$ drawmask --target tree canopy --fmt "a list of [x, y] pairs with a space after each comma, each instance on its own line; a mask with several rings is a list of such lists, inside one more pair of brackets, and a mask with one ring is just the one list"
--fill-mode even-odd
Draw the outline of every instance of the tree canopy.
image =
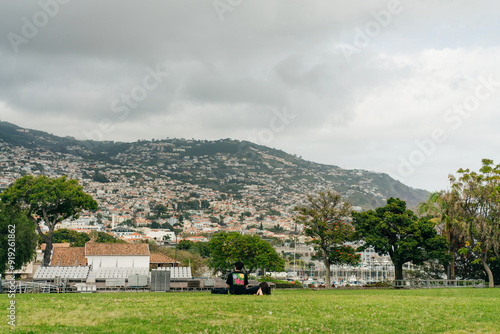
[[466, 239], [465, 245], [459, 250], [463, 253], [470, 253], [474, 254], [476, 258], [475, 262], [481, 263], [488, 278], [490, 288], [494, 286], [494, 279], [492, 270], [489, 266], [489, 262], [500, 260], [499, 252], [500, 244], [500, 165], [494, 165], [493, 161], [488, 159], [482, 159], [482, 165], [478, 173], [467, 169], [461, 169], [456, 172], [460, 174], [457, 180], [456, 176], [450, 175], [451, 188], [449, 202], [455, 215], [455, 218], [462, 232]]
[[227, 233], [223, 231], [213, 236], [209, 243], [211, 254], [209, 262], [209, 267], [215, 272], [220, 272], [225, 273], [233, 268], [235, 262], [240, 261], [244, 263], [247, 270], [251, 272], [255, 269], [260, 268], [275, 271], [282, 271], [284, 268], [284, 261], [270, 244], [257, 236], [246, 235], [242, 235], [236, 232]]
[[189, 240], [181, 240], [177, 243], [176, 248], [179, 250], [188, 250], [192, 248], [195, 244], [193, 241]]
[[304, 225], [304, 234], [313, 238], [312, 242], [315, 246], [316, 254], [315, 258], [322, 260], [326, 269], [325, 286], [331, 288], [330, 275], [330, 266], [333, 264], [355, 264], [359, 263], [360, 255], [356, 253], [352, 246], [343, 245], [347, 242], [352, 242], [356, 240], [356, 235], [354, 230], [349, 221], [351, 204], [343, 201], [340, 195], [329, 191], [325, 193], [321, 192], [316, 196], [308, 196], [309, 205], [304, 207], [298, 207], [294, 209], [298, 212], [298, 216], [294, 219], [298, 223]]
[[210, 255], [210, 250], [209, 243], [207, 242], [195, 242], [188, 240], [183, 240], [179, 241], [176, 247], [179, 250], [184, 250], [189, 251], [189, 252], [198, 254], [203, 258], [208, 258]]
[[460, 230], [460, 227], [455, 216], [456, 214], [450, 201], [451, 197], [450, 192], [441, 191], [431, 193], [427, 201], [419, 204], [418, 209], [418, 213], [429, 217], [431, 221], [435, 224], [438, 234], [445, 236], [448, 243], [448, 253], [450, 256], [450, 262], [447, 269], [447, 277], [450, 279], [455, 279], [455, 259], [457, 255], [456, 251], [460, 248], [460, 245], [464, 243], [463, 234]]
[[22, 266], [30, 262], [35, 257], [38, 238], [35, 229], [35, 224], [27, 218], [25, 213], [17, 206], [7, 206], [0, 202], [0, 273], [21, 269]]
[[[78, 232], [73, 230], [67, 229], [59, 229], [54, 231], [52, 243], [70, 243], [72, 247], [84, 247], [86, 242], [90, 241], [90, 234], [83, 232]], [[95, 242], [100, 243], [127, 243], [120, 239], [114, 237], [104, 232], [97, 232], [97, 238]], [[41, 241], [43, 242], [43, 240], [40, 236]]]
[[[46, 244], [46, 249], [43, 261], [44, 265], [48, 265], [50, 261], [53, 234], [56, 225], [66, 219], [77, 218], [79, 213], [83, 210], [97, 210], [97, 202], [89, 195], [84, 192], [82, 186], [74, 179], [68, 179], [66, 175], [58, 178], [49, 178], [48, 176], [42, 175], [36, 177], [32, 175], [26, 175], [16, 180], [8, 189], [1, 194], [1, 200], [9, 206], [16, 205], [20, 207], [26, 214], [29, 219], [36, 224], [37, 231]], [[48, 233], [44, 234], [42, 230], [43, 223], [48, 229]]]
[[376, 252], [381, 255], [389, 255], [395, 267], [395, 280], [403, 280], [403, 265], [411, 260], [414, 264], [421, 265], [426, 261], [432, 259], [436, 259], [444, 261], [448, 259], [447, 250], [448, 246], [445, 238], [438, 235], [433, 223], [427, 218], [419, 218], [410, 210], [406, 209], [406, 203], [400, 199], [390, 198], [385, 206], [377, 208], [375, 211], [371, 210], [361, 213], [353, 212], [353, 224], [358, 234], [363, 238], [365, 243], [360, 249], [365, 249], [372, 246]]

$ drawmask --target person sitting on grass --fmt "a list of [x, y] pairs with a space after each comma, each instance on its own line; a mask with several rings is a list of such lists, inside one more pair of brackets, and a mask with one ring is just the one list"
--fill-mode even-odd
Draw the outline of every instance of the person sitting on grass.
[[246, 294], [261, 295], [271, 295], [271, 289], [270, 285], [266, 282], [262, 282], [257, 286], [253, 287], [246, 290]]
[[226, 281], [226, 283], [229, 289], [229, 294], [240, 295], [245, 294], [248, 286], [248, 275], [242, 271], [244, 266], [242, 262], [239, 261], [234, 264], [234, 271], [230, 273]]

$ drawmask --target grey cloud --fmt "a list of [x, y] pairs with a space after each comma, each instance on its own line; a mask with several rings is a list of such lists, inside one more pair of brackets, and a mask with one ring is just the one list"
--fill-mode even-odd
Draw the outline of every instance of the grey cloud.
[[[227, 137], [246, 139], [256, 135], [260, 129], [268, 127], [275, 108], [285, 108], [296, 117], [282, 132], [276, 133], [270, 146], [275, 146], [317, 161], [335, 164], [343, 161], [349, 168], [361, 167], [394, 172], [398, 156], [409, 154], [414, 147], [414, 138], [425, 138], [438, 121], [426, 114], [431, 111], [441, 114], [453, 99], [460, 101], [479, 75], [498, 74], [494, 68], [500, 40], [498, 19], [500, 4], [492, 0], [480, 2], [442, 0], [400, 1], [403, 10], [348, 62], [342, 51], [341, 45], [353, 45], [357, 31], [376, 19], [373, 13], [385, 10], [391, 1], [263, 0], [243, 1], [221, 21], [211, 1], [122, 1], [72, 1], [60, 6], [57, 14], [15, 53], [9, 40], [9, 33], [22, 34], [23, 18], [30, 20], [42, 9], [38, 1], [5, 1], [0, 14], [0, 107], [5, 104], [7, 120], [23, 126], [43, 126], [42, 130], [62, 135], [74, 134], [81, 123], [87, 131], [97, 127], [102, 119], [109, 119], [116, 129], [106, 135], [106, 139], [135, 140], [140, 138], [176, 136], [214, 139]], [[156, 88], [147, 91], [147, 97], [124, 110], [123, 98], [143, 83], [147, 70], [159, 66], [168, 74]], [[455, 136], [450, 133], [450, 142], [440, 147], [461, 156]], [[429, 157], [422, 174], [443, 162], [436, 157]], [[464, 57], [461, 61], [449, 58], [453, 71], [442, 64], [448, 49], [451, 58]], [[422, 182], [425, 177], [417, 171], [407, 182]], [[471, 135], [467, 137], [470, 142], [485, 140]], [[494, 124], [494, 116], [488, 114], [487, 124]], [[488, 103], [497, 107], [500, 103], [492, 98]], [[374, 121], [372, 128], [365, 122], [371, 117]], [[408, 102], [400, 101], [401, 94]], [[488, 126], [480, 132], [488, 133]]]

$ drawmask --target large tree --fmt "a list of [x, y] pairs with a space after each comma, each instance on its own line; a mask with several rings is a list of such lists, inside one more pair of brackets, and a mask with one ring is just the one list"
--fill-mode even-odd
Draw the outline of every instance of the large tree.
[[365, 243], [362, 248], [373, 247], [376, 252], [380, 255], [389, 255], [395, 268], [395, 280], [403, 280], [403, 265], [410, 261], [417, 265], [421, 265], [428, 260], [435, 259], [443, 261], [448, 258], [447, 253], [448, 246], [445, 238], [439, 235], [435, 229], [433, 223], [427, 218], [419, 218], [410, 210], [406, 209], [406, 203], [399, 199], [389, 198], [387, 202], [386, 206], [360, 213], [353, 212], [353, 224], [357, 232], [363, 238]]
[[250, 272], [257, 268], [266, 269], [274, 271], [282, 271], [284, 268], [284, 261], [270, 244], [257, 236], [243, 235], [236, 232], [227, 233], [222, 232], [215, 235], [209, 242], [210, 254], [209, 267], [215, 272], [220, 272], [225, 273], [233, 268], [235, 262], [240, 261], [244, 263], [246, 269]]
[[0, 273], [21, 269], [22, 266], [30, 262], [34, 257], [36, 253], [36, 248], [38, 239], [34, 223], [27, 218], [25, 213], [17, 206], [6, 206], [0, 202]]
[[[343, 248], [345, 242], [351, 242], [356, 240], [354, 230], [349, 221], [351, 206], [348, 202], [343, 201], [340, 195], [329, 191], [325, 193], [321, 192], [314, 196], [308, 196], [309, 205], [295, 208], [298, 214], [294, 221], [304, 225], [304, 235], [312, 237], [316, 252], [316, 257], [322, 260], [326, 270], [325, 284], [327, 288], [331, 288], [330, 271], [330, 265], [344, 263], [349, 264], [356, 264], [359, 260], [359, 255], [354, 255], [354, 249]], [[345, 254], [351, 254], [349, 257]]]
[[466, 246], [461, 249], [464, 252], [473, 252], [477, 262], [482, 264], [485, 272], [487, 274], [490, 288], [494, 286], [494, 280], [493, 273], [488, 263], [500, 259], [499, 251], [500, 243], [500, 165], [494, 165], [493, 161], [488, 159], [482, 159], [483, 165], [477, 173], [468, 169], [461, 169], [456, 172], [461, 175], [458, 179], [454, 176], [450, 174], [451, 190], [451, 195], [450, 202], [456, 215], [462, 230], [466, 238]]
[[450, 279], [455, 279], [455, 259], [457, 256], [456, 250], [464, 243], [463, 233], [461, 232], [460, 227], [455, 216], [456, 214], [450, 201], [451, 200], [451, 196], [450, 192], [441, 191], [431, 193], [427, 201], [419, 204], [418, 211], [419, 215], [425, 215], [431, 217], [431, 221], [435, 224], [439, 234], [445, 236], [449, 246], [448, 253], [450, 256], [450, 261], [447, 267], [447, 277]]
[[[57, 224], [66, 219], [77, 218], [79, 213], [83, 210], [97, 210], [97, 202], [89, 195], [84, 192], [82, 186], [74, 179], [68, 179], [66, 175], [58, 178], [52, 178], [42, 175], [35, 177], [32, 175], [27, 175], [18, 179], [7, 189], [1, 195], [1, 199], [7, 206], [18, 206], [25, 211], [28, 218], [36, 224], [37, 231], [46, 244], [46, 248], [43, 260], [43, 265], [49, 265], [52, 248], [54, 230]], [[42, 230], [43, 223], [49, 229], [45, 235]]]

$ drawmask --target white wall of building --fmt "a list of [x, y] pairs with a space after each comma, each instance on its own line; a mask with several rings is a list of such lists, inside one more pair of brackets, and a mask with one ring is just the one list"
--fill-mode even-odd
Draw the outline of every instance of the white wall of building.
[[165, 235], [169, 235], [170, 236], [170, 240], [175, 240], [175, 233], [169, 230], [152, 230], [147, 233], [147, 236], [153, 239], [160, 241], [158, 240], [163, 240], [163, 238]]
[[88, 264], [91, 265], [93, 270], [95, 270], [101, 267], [149, 267], [150, 261], [150, 257], [142, 255], [142, 256], [101, 256], [86, 256]]

